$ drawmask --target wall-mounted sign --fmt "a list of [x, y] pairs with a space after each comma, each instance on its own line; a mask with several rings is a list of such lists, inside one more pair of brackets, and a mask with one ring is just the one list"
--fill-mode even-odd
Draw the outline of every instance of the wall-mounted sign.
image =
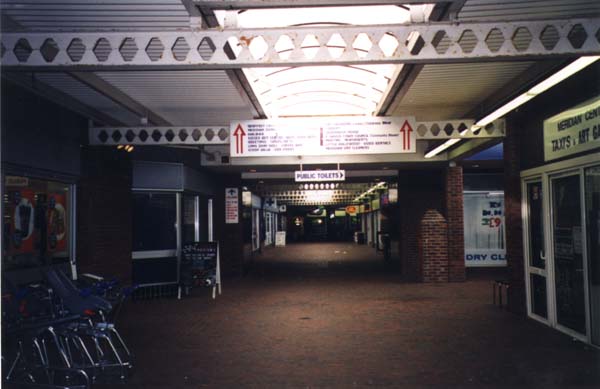
[[295, 171], [295, 182], [312, 182], [335, 181], [345, 181], [345, 170], [316, 170], [314, 171]]
[[351, 216], [355, 216], [359, 211], [358, 207], [354, 205], [350, 205], [345, 208], [346, 213]]
[[366, 154], [416, 153], [416, 123], [414, 117], [370, 117], [358, 118], [338, 117], [325, 119], [308, 118], [304, 119], [285, 119], [232, 121], [230, 125], [231, 136], [230, 153], [231, 157], [295, 156], [302, 155], [333, 155]]
[[239, 222], [239, 215], [238, 192], [238, 188], [225, 188], [225, 214], [226, 224], [235, 224]]
[[594, 149], [600, 148], [600, 96], [579, 106], [561, 113], [544, 121], [544, 151], [545, 161], [552, 160], [577, 153]]
[[20, 176], [5, 176], [5, 185], [11, 187], [25, 187], [29, 186], [29, 178]]
[[266, 197], [264, 200], [263, 209], [267, 211], [274, 212], [278, 212], [279, 208], [277, 203], [277, 199], [273, 197]]

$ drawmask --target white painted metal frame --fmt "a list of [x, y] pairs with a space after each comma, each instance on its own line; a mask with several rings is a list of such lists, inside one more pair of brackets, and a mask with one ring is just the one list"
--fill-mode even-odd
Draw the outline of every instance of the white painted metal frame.
[[[590, 154], [584, 156], [554, 163], [531, 169], [521, 172], [522, 196], [522, 211], [524, 235], [524, 246], [526, 263], [525, 269], [527, 292], [527, 309], [529, 317], [543, 322], [575, 338], [585, 342], [591, 344], [591, 322], [589, 300], [589, 283], [588, 270], [589, 262], [587, 256], [587, 235], [585, 229], [587, 222], [585, 212], [585, 190], [584, 175], [585, 169], [600, 164], [600, 154]], [[552, 180], [570, 175], [579, 175], [580, 181], [581, 222], [584, 229], [582, 233], [584, 262], [584, 287], [586, 314], [586, 334], [581, 334], [557, 323], [556, 307], [555, 284], [553, 233], [553, 200], [551, 194], [551, 188]], [[542, 180], [544, 223], [544, 238], [547, 258], [546, 267], [547, 273], [548, 321], [540, 320], [539, 316], [531, 314], [531, 307], [529, 277], [528, 246], [529, 242], [525, 231], [528, 227], [528, 221], [527, 214], [523, 212], [526, 206], [526, 183], [537, 180]]]
[[[94, 145], [105, 145], [110, 146], [127, 144], [136, 145], [213, 145], [230, 143], [230, 128], [221, 126], [168, 126], [164, 127], [148, 126], [146, 127], [93, 127], [89, 129], [89, 144]], [[505, 136], [505, 128], [503, 119], [495, 121], [487, 128], [476, 131], [472, 128], [475, 122], [473, 119], [454, 119], [439, 121], [417, 122], [414, 134], [417, 140], [475, 139], [494, 138], [500, 138]]]
[[[130, 70], [143, 69], [226, 69], [248, 67], [288, 66], [338, 64], [415, 63], [442, 63], [471, 61], [475, 59], [518, 60], [561, 55], [590, 55], [600, 53], [600, 43], [596, 37], [600, 24], [600, 18], [507, 22], [466, 22], [462, 23], [444, 22], [397, 25], [340, 26], [319, 26], [267, 29], [202, 30], [141, 32], [5, 32], [0, 38], [3, 51], [1, 64], [7, 69], [58, 68], [75, 70], [120, 69]], [[327, 43], [337, 33], [347, 45], [339, 57], [328, 50]], [[366, 34], [373, 45], [367, 52], [353, 48], [353, 44], [361, 34]], [[550, 27], [559, 37], [552, 47], [546, 47], [542, 41], [543, 32]], [[397, 47], [386, 55], [379, 44], [386, 34], [396, 40]], [[293, 45], [294, 49], [284, 55], [276, 50], [277, 41], [284, 39]], [[513, 42], [520, 31], [527, 31], [530, 37], [529, 44], [524, 47]], [[502, 35], [503, 43], [499, 48], [485, 43], [490, 34], [497, 36], [496, 31]], [[304, 52], [306, 38], [318, 40], [319, 45], [316, 53]], [[145, 48], [156, 46], [156, 39], [164, 47], [160, 55], [149, 56]], [[411, 51], [409, 42], [422, 39], [423, 48]], [[580, 28], [586, 32], [578, 35], [578, 44], [573, 44], [570, 34]], [[431, 44], [443, 33], [447, 39], [443, 47]], [[475, 46], [466, 48], [465, 37], [476, 40]], [[225, 48], [229, 43], [235, 55], [228, 55]], [[14, 49], [19, 44], [23, 49], [18, 58]], [[74, 55], [73, 44], [77, 46], [78, 54]], [[100, 46], [104, 53], [98, 55]], [[258, 47], [251, 51], [252, 44]]]
[[208, 241], [213, 243], [214, 239], [214, 231], [213, 218], [214, 220], [213, 211], [213, 199], [208, 199]]
[[[547, 226], [549, 225], [546, 219], [548, 214], [544, 208], [546, 203], [545, 200], [544, 185], [542, 181], [542, 175], [537, 175], [521, 181], [521, 191], [523, 195], [521, 205], [521, 211], [523, 223], [523, 237], [524, 263], [527, 311], [529, 317], [545, 324], [551, 324], [550, 319], [555, 316], [553, 310], [554, 304], [549, 301], [553, 295], [550, 290], [552, 286], [550, 285], [548, 273], [550, 269], [549, 261], [545, 259], [545, 270], [531, 266], [530, 234], [529, 203], [527, 185], [533, 183], [539, 182], [542, 188], [542, 201], [544, 224], [544, 250], [546, 259], [550, 257], [546, 246]], [[535, 274], [545, 278], [546, 286], [546, 295], [547, 319], [536, 314], [532, 310], [531, 282], [530, 275]]]
[[69, 190], [68, 198], [69, 204], [68, 203], [69, 213], [69, 256], [71, 271], [71, 275], [73, 280], [77, 280], [78, 276], [77, 269], [77, 243], [76, 245], [77, 237], [77, 197], [76, 193], [77, 187], [74, 183], [68, 186]]
[[149, 126], [147, 127], [93, 127], [89, 129], [89, 141], [90, 145], [122, 145], [126, 144], [137, 145], [169, 145], [173, 144], [182, 145], [186, 145], [229, 144], [229, 128], [221, 126], [167, 126], [165, 127]]

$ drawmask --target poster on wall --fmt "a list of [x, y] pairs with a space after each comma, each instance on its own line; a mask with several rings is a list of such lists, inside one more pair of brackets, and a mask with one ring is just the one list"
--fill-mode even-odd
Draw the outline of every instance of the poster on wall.
[[465, 263], [467, 267], [483, 267], [506, 266], [506, 259], [504, 205], [504, 197], [503, 193], [476, 192], [478, 193], [464, 193], [464, 230], [465, 252]]
[[47, 250], [50, 252], [61, 252], [66, 251], [67, 221], [65, 195], [61, 194], [51, 193], [48, 197], [46, 217], [47, 227], [46, 226], [47, 236]]
[[9, 226], [10, 242], [10, 247], [9, 254], [18, 254], [33, 253], [35, 249], [34, 245], [36, 237], [35, 227], [36, 205], [35, 196], [33, 191], [29, 189], [24, 189], [16, 191], [9, 192], [12, 199], [11, 206], [12, 222]]

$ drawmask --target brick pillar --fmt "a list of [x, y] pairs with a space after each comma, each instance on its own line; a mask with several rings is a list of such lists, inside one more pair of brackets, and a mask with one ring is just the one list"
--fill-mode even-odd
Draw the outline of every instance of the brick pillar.
[[463, 171], [461, 166], [452, 166], [447, 168], [445, 180], [446, 188], [446, 216], [448, 227], [448, 232], [447, 236], [448, 242], [448, 265], [449, 269], [448, 280], [451, 282], [460, 282], [465, 281], [466, 277], [465, 270], [464, 247], [464, 232], [463, 189]]
[[447, 236], [448, 226], [443, 216], [437, 210], [428, 210], [424, 215], [420, 223], [418, 238], [418, 250], [419, 262], [421, 265], [421, 278], [422, 282], [448, 282], [449, 278], [448, 265], [448, 243]]
[[117, 152], [114, 148], [101, 147], [97, 148], [86, 148], [82, 150], [83, 175], [77, 187], [77, 266], [79, 274], [88, 272], [110, 277], [116, 277], [126, 282], [131, 281], [132, 265], [131, 257], [132, 245], [132, 233], [131, 184], [132, 176], [130, 156], [125, 153]]
[[[215, 235], [215, 240], [219, 241], [220, 249], [221, 270], [224, 276], [240, 276], [243, 272], [243, 240], [244, 236], [243, 223], [243, 210], [241, 200], [242, 195], [241, 186], [241, 175], [237, 174], [233, 175], [220, 176], [222, 185], [217, 191], [214, 197], [213, 204], [213, 219]], [[225, 189], [230, 187], [239, 189], [238, 204], [239, 220], [237, 224], [225, 224]]]
[[504, 140], [504, 163], [505, 185], [505, 198], [504, 202], [505, 210], [505, 222], [508, 275], [511, 285], [509, 289], [508, 302], [508, 307], [510, 311], [521, 314], [525, 314], [526, 310], [526, 295], [524, 275], [524, 267], [522, 229], [521, 206], [520, 169], [520, 144], [518, 133], [513, 126], [507, 123], [507, 134]]

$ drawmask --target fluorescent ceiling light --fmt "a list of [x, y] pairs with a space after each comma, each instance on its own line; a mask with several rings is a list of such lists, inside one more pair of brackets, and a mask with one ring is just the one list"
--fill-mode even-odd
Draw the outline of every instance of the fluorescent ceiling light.
[[[600, 56], [585, 56], [579, 58], [567, 66], [546, 79], [537, 84], [524, 93], [515, 98], [486, 116], [475, 123], [471, 129], [474, 132], [500, 118], [542, 93], [576, 73], [600, 59]], [[431, 158], [459, 142], [462, 139], [449, 139], [444, 143], [425, 154], [425, 158]], [[460, 134], [464, 135], [465, 131]]]

